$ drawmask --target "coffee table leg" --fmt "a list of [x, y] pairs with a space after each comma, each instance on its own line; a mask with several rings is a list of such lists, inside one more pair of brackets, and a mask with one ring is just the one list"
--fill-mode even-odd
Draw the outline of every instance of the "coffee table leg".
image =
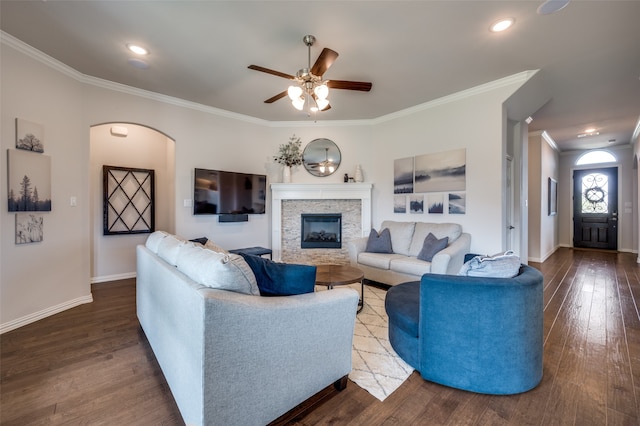
[[357, 313], [359, 313], [362, 311], [364, 304], [364, 279], [362, 279], [360, 280], [361, 284], [361, 297], [358, 302], [358, 308]]

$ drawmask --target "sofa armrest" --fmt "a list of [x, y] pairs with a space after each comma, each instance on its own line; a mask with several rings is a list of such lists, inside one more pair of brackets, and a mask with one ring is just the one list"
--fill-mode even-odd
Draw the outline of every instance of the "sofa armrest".
[[[205, 362], [204, 381], [208, 388], [204, 400], [205, 419], [214, 419], [221, 424], [266, 424], [307, 399], [325, 387], [351, 372], [352, 343], [359, 292], [349, 288], [338, 289], [285, 297], [269, 297], [247, 296], [207, 289], [200, 290], [205, 296]], [[233, 418], [225, 418], [225, 407], [242, 405], [243, 409], [232, 413]], [[248, 397], [251, 403], [243, 403]]]
[[358, 255], [366, 250], [367, 240], [368, 242], [368, 237], [363, 237], [348, 241], [347, 245], [351, 266], [357, 266], [358, 260]]
[[488, 278], [426, 274], [421, 278], [419, 323], [420, 347], [420, 372], [425, 379], [450, 386], [482, 393], [499, 394], [509, 394], [523, 392], [536, 386], [542, 378], [543, 334], [543, 277], [539, 270], [523, 265], [515, 278]]
[[444, 249], [439, 252], [433, 257], [431, 267], [431, 273], [436, 274], [443, 274], [456, 275], [459, 271], [464, 263], [464, 255], [470, 251], [471, 237], [469, 233], [463, 233], [456, 240]]

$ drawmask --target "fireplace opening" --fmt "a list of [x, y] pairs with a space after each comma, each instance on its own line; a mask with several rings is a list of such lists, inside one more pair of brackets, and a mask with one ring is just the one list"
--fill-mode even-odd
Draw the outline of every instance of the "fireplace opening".
[[327, 213], [323, 214], [301, 214], [301, 248], [341, 248], [341, 237], [342, 229], [341, 225], [342, 219], [342, 214], [338, 213]]

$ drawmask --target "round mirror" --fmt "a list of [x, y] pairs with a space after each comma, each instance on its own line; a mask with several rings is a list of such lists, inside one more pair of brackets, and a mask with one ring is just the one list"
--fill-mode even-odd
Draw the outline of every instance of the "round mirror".
[[341, 161], [341, 154], [337, 145], [331, 140], [324, 138], [320, 138], [312, 141], [307, 144], [303, 152], [303, 163], [306, 170], [312, 175], [322, 177], [332, 175], [338, 168]]

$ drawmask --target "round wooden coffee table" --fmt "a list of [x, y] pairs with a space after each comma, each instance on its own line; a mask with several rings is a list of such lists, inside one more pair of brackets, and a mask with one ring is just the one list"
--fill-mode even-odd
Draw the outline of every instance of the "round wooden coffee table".
[[361, 282], [361, 296], [358, 303], [358, 313], [362, 310], [364, 301], [364, 273], [359, 269], [348, 265], [329, 264], [325, 265], [317, 265], [316, 278], [316, 285], [322, 285], [332, 289], [336, 286], [345, 285], [358, 282]]

